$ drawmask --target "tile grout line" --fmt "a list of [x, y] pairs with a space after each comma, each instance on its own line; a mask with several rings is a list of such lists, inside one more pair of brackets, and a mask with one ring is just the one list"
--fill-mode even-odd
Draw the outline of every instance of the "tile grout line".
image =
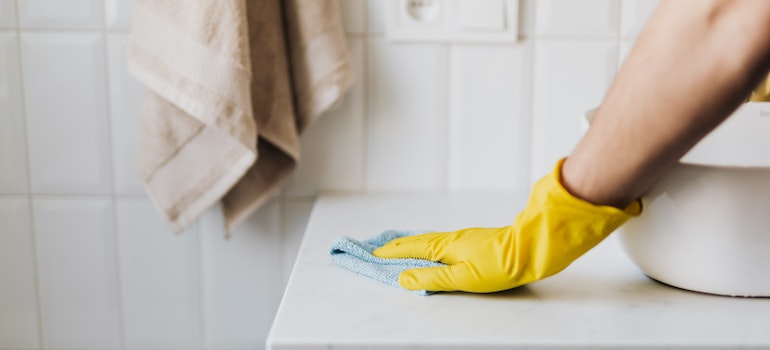
[[524, 190], [529, 192], [529, 185], [532, 181], [532, 173], [533, 169], [532, 164], [533, 160], [532, 143], [534, 138], [532, 134], [533, 130], [534, 120], [533, 110], [534, 110], [535, 53], [535, 40], [533, 37], [530, 42], [524, 43], [524, 39], [522, 39], [522, 45], [528, 46], [529, 48], [525, 48], [526, 52], [526, 61], [525, 65], [527, 68], [525, 85], [528, 89], [528, 96], [526, 99], [526, 127], [529, 131], [526, 135], [526, 141], [525, 145], [526, 149], [524, 153], [525, 160], [524, 163], [527, 164], [527, 168], [522, 179], [525, 180]]
[[439, 113], [443, 114], [443, 131], [442, 136], [443, 150], [443, 154], [441, 167], [443, 171], [442, 182], [442, 193], [450, 193], [450, 186], [451, 168], [450, 170], [452, 151], [452, 139], [453, 113], [455, 109], [451, 98], [451, 91], [454, 87], [454, 80], [455, 74], [452, 69], [453, 54], [455, 45], [447, 43], [440, 46], [444, 52], [444, 57], [441, 63], [443, 72], [440, 75], [439, 84], [443, 84], [443, 88], [440, 89], [442, 102], [439, 108]]
[[106, 146], [109, 158], [108, 162], [110, 187], [109, 198], [113, 216], [112, 220], [115, 275], [114, 280], [116, 288], [117, 310], [118, 344], [121, 349], [126, 349], [125, 328], [125, 302], [122, 289], [123, 285], [119, 230], [118, 225], [118, 215], [115, 176], [115, 163], [113, 126], [112, 95], [110, 70], [109, 49], [108, 28], [106, 8], [106, 3], [102, 1], [102, 21], [100, 30], [95, 30], [102, 35], [103, 48], [102, 53], [105, 90], [106, 91], [105, 98], [106, 133], [108, 141]]
[[[537, 175], [533, 174], [535, 167], [535, 151], [536, 147], [535, 143], [537, 139], [536, 128], [536, 93], [536, 76], [538, 45], [540, 41], [540, 36], [536, 35], [537, 27], [537, 16], [538, 6], [536, 0], [530, 10], [532, 19], [531, 48], [529, 55], [530, 60], [529, 65], [529, 73], [530, 77], [529, 86], [530, 93], [529, 102], [528, 149], [528, 159], [527, 184], [525, 187], [529, 191]], [[522, 36], [522, 40], [526, 39]]]
[[445, 101], [446, 111], [445, 116], [444, 137], [445, 163], [443, 169], [445, 176], [445, 188], [444, 193], [448, 193], [452, 191], [454, 183], [462, 182], [458, 178], [462, 179], [465, 174], [458, 174], [453, 171], [455, 163], [452, 156], [458, 152], [458, 148], [463, 148], [455, 146], [459, 138], [456, 134], [454, 126], [461, 124], [462, 115], [459, 111], [462, 109], [453, 97], [455, 96], [458, 83], [458, 75], [453, 68], [456, 57], [454, 57], [457, 52], [456, 48], [463, 44], [450, 44], [446, 55], [446, 87], [444, 90], [446, 102]]
[[370, 181], [368, 171], [369, 150], [368, 139], [369, 141], [368, 129], [370, 121], [370, 98], [369, 94], [370, 88], [370, 69], [371, 65], [369, 61], [370, 57], [369, 52], [371, 37], [367, 34], [362, 41], [362, 56], [363, 65], [362, 70], [363, 80], [361, 83], [363, 98], [362, 96], [361, 137], [361, 183], [358, 192], [365, 193], [369, 191], [370, 187]]
[[[530, 28], [525, 27], [524, 18], [532, 18], [534, 21], [534, 10], [535, 4], [527, 5], [524, 4], [525, 0], [519, 0], [519, 10], [517, 13], [518, 30], [517, 45], [524, 45], [525, 55], [525, 61], [523, 66], [525, 70], [526, 80], [522, 87], [527, 90], [527, 96], [524, 100], [526, 107], [523, 116], [525, 124], [522, 129], [527, 130], [525, 142], [520, 144], [524, 149], [522, 163], [525, 164], [525, 170], [522, 174], [523, 191], [529, 192], [529, 186], [532, 176], [532, 134], [533, 116], [532, 116], [534, 96], [534, 50], [535, 46], [534, 25]], [[530, 33], [530, 35], [524, 35], [524, 31]]]
[[40, 282], [40, 273], [37, 244], [37, 239], [32, 191], [31, 164], [29, 134], [29, 130], [27, 119], [26, 97], [22, 52], [21, 27], [20, 13], [18, 1], [14, 1], [14, 5], [16, 20], [15, 32], [17, 40], [17, 58], [19, 65], [18, 70], [21, 104], [20, 103], [22, 126], [25, 149], [24, 150], [25, 154], [27, 189], [26, 197], [29, 213], [28, 217], [30, 228], [31, 251], [34, 271], [34, 284], [36, 308], [38, 348], [45, 349], [44, 339], [43, 318], [42, 302]]

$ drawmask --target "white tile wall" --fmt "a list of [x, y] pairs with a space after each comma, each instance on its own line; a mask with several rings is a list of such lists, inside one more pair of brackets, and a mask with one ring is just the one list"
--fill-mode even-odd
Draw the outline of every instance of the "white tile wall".
[[28, 129], [32, 193], [98, 194], [111, 192], [109, 134], [107, 113], [108, 102], [104, 35], [97, 33], [36, 33], [23, 33], [21, 37], [26, 115]]
[[202, 326], [200, 303], [201, 283], [198, 272], [200, 263], [197, 225], [175, 236], [158, 215], [152, 203], [146, 199], [118, 199], [117, 204], [117, 227], [120, 285], [121, 289], [125, 346], [132, 349], [165, 348], [191, 349], [200, 347]]
[[282, 270], [282, 276], [284, 285], [287, 283], [304, 235], [304, 230], [307, 223], [313, 207], [314, 199], [310, 197], [301, 197], [287, 200], [284, 204], [284, 208], [285, 212], [283, 224], [284, 226], [282, 244], [282, 255], [283, 259]]
[[393, 43], [378, 37], [368, 39], [367, 62], [367, 97], [366, 160], [366, 189], [370, 191], [405, 190], [439, 190], [445, 188], [446, 124], [445, 118], [447, 107], [447, 49], [445, 45], [429, 44], [417, 45]]
[[544, 40], [536, 43], [535, 48], [533, 113], [531, 182], [536, 181], [550, 171], [557, 160], [568, 155], [581, 137], [580, 120], [586, 111], [599, 105], [615, 73], [618, 50], [616, 41], [598, 40], [584, 40], [580, 41], [562, 40]]
[[278, 201], [273, 200], [269, 202], [255, 215], [242, 224], [233, 234], [231, 240], [226, 240], [220, 232], [223, 226], [221, 214], [215, 210], [209, 211], [201, 221], [202, 237], [203, 311], [205, 318], [205, 347], [212, 349], [241, 349], [262, 347], [281, 295], [280, 288], [274, 288], [282, 285], [282, 273], [280, 265], [281, 243], [281, 213]]
[[361, 0], [366, 2], [365, 12], [365, 16], [367, 23], [366, 27], [369, 34], [383, 34], [385, 31], [385, 20], [384, 15], [385, 11], [384, 7], [385, 2], [381, 0]]
[[17, 35], [5, 32], [0, 32], [0, 117], [0, 168], [0, 193], [24, 193], [28, 192], [27, 173], [26, 144], [22, 102], [19, 55]]
[[592, 36], [611, 37], [617, 34], [618, 30], [620, 2], [616, 0], [536, 0], [536, 34], [543, 36], [557, 36], [578, 37]]
[[[330, 191], [355, 192], [362, 190], [364, 181], [364, 97], [363, 81], [359, 79], [350, 93], [346, 95], [340, 105], [319, 119], [302, 137], [302, 160], [287, 189], [288, 194], [294, 196], [312, 196], [321, 188]], [[361, 38], [349, 37], [349, 44], [358, 77], [364, 77], [364, 42]], [[331, 139], [329, 135], [336, 135]]]
[[16, 15], [16, 4], [15, 0], [0, 0], [0, 28], [13, 28], [17, 26]]
[[104, 0], [105, 2], [106, 23], [108, 28], [113, 29], [121, 29], [126, 30], [130, 28], [131, 16], [133, 9], [133, 0]]
[[144, 91], [142, 86], [128, 74], [126, 57], [127, 33], [109, 33], [107, 37], [109, 85], [110, 121], [112, 140], [112, 161], [114, 165], [114, 177], [115, 191], [119, 194], [133, 194], [144, 195], [145, 191], [137, 171], [138, 157], [138, 146], [140, 139], [140, 117], [141, 103]]
[[34, 252], [30, 218], [29, 201], [25, 199], [0, 199], [0, 282], [0, 332], [0, 348], [7, 349], [13, 348], [22, 349], [39, 348], [39, 328], [35, 265], [33, 256]]
[[144, 89], [126, 73], [125, 47], [131, 14], [131, 0], [0, 0], [0, 282], [0, 305], [0, 349], [261, 349], [288, 276], [316, 195], [323, 192], [527, 190], [532, 182], [548, 171], [558, 157], [568, 154], [580, 136], [579, 117], [585, 110], [598, 104], [614, 73], [658, 0], [520, 0], [520, 43], [513, 45], [392, 44], [384, 38], [383, 0], [341, 0], [344, 19], [359, 79], [339, 107], [321, 118], [303, 137], [303, 162], [285, 190], [225, 240], [220, 208], [212, 208], [189, 230], [177, 236], [169, 231], [147, 198], [136, 171], [140, 103]]
[[659, 2], [658, 0], [623, 0], [622, 6], [621, 19], [622, 26], [621, 33], [623, 36], [630, 37], [636, 36], [640, 34], [650, 16]]
[[450, 190], [527, 190], [528, 174], [520, 171], [523, 164], [529, 164], [529, 143], [530, 125], [529, 116], [531, 93], [531, 44], [529, 40], [516, 46], [489, 46], [465, 45], [452, 47], [450, 54], [451, 65], [450, 69], [449, 154], [448, 180]]
[[634, 44], [635, 40], [631, 39], [625, 39], [620, 42], [619, 56], [618, 63], [619, 61], [619, 66], [618, 68], [622, 67], [622, 65], [624, 62]]
[[115, 234], [114, 229], [113, 203], [106, 199], [69, 199], [36, 199], [33, 204], [34, 211], [35, 243], [37, 256], [42, 322], [43, 346], [50, 349], [115, 349], [121, 346], [120, 311]]
[[23, 28], [58, 29], [62, 28], [73, 29], [97, 29], [103, 27], [104, 15], [104, 0], [69, 0], [65, 1], [57, 0], [18, 0], [20, 26]]

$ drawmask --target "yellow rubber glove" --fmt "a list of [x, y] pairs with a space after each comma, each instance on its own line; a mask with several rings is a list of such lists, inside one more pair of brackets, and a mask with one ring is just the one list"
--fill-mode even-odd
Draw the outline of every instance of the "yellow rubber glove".
[[751, 97], [750, 95], [749, 101], [754, 102], [765, 102], [770, 101], [770, 74], [752, 91]]
[[412, 269], [402, 272], [399, 278], [400, 285], [408, 290], [461, 291], [483, 293], [505, 290], [536, 281], [560, 272], [572, 262], [597, 244], [629, 218], [641, 213], [641, 205], [637, 200], [624, 210], [608, 206], [596, 206], [573, 196], [561, 185], [560, 174], [563, 158], [552, 172], [534, 185], [527, 206], [516, 218], [513, 225], [500, 228], [470, 228], [452, 232], [436, 232], [395, 239], [372, 253], [376, 256], [386, 258], [419, 258], [442, 262], [448, 266]]

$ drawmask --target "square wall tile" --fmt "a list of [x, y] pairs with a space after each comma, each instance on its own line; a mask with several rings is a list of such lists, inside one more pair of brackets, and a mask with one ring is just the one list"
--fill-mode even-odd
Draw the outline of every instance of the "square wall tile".
[[635, 39], [625, 39], [620, 42], [620, 44], [618, 62], [619, 62], [618, 67], [620, 69], [625, 61], [625, 60], [633, 47], [635, 43]]
[[130, 29], [131, 21], [133, 10], [133, 1], [129, 0], [105, 0], [105, 10], [107, 27], [111, 29]]
[[97, 199], [34, 199], [34, 212], [35, 242], [37, 254], [42, 322], [43, 346], [48, 349], [114, 349], [120, 347], [119, 314], [114, 227], [113, 205], [110, 201]]
[[38, 313], [35, 282], [36, 276], [29, 204], [28, 200], [14, 199], [0, 199], [0, 282], [0, 327], [0, 349], [30, 349], [39, 347]]
[[229, 239], [224, 238], [223, 225], [220, 207], [214, 207], [204, 214], [200, 222], [202, 248], [203, 298], [205, 321], [205, 349], [245, 349], [262, 348], [280, 300], [282, 290], [281, 269], [281, 214], [280, 203], [277, 199], [273, 199], [260, 208], [258, 212], [243, 223], [234, 231]]
[[195, 226], [177, 235], [169, 229], [151, 202], [146, 199], [119, 199], [116, 204], [121, 294], [122, 300], [124, 339], [125, 347], [133, 349], [162, 348], [190, 349], [199, 348], [201, 344], [200, 283], [199, 276], [198, 235]]
[[361, 0], [340, 0], [341, 10], [345, 28], [348, 33], [362, 34], [366, 32], [366, 22], [365, 18], [366, 14], [366, 8], [367, 4]]
[[536, 0], [535, 16], [536, 36], [568, 36], [572, 37], [587, 36], [593, 36], [612, 37], [618, 33], [618, 24], [620, 2], [616, 0]]
[[449, 149], [449, 190], [528, 190], [530, 129], [531, 45], [529, 41], [512, 46], [452, 46], [451, 57]]
[[21, 28], [26, 29], [30, 28], [51, 29], [58, 29], [62, 28], [73, 29], [97, 29], [103, 27], [104, 17], [104, 0], [19, 0], [19, 21]]
[[19, 194], [28, 192], [28, 180], [26, 150], [26, 143], [22, 100], [19, 55], [17, 34], [0, 33], [0, 117], [0, 157], [0, 193], [14, 193]]
[[397, 44], [380, 37], [369, 37], [367, 41], [367, 81], [366, 160], [366, 190], [372, 191], [405, 190], [443, 190], [445, 186], [446, 141], [447, 71], [448, 54], [446, 45], [428, 44]]
[[618, 48], [614, 41], [592, 40], [577, 41], [561, 40], [538, 41], [535, 46], [535, 72], [533, 106], [533, 127], [532, 174], [530, 179], [532, 183], [550, 172], [557, 160], [570, 154], [582, 135], [581, 119], [588, 110], [597, 107], [601, 102], [614, 76], [618, 52]]
[[29, 144], [32, 193], [106, 194], [111, 192], [110, 160], [104, 36], [100, 34], [90, 33], [25, 33], [21, 35], [24, 87]]
[[131, 194], [142, 195], [147, 194], [140, 178], [138, 168], [138, 152], [140, 140], [140, 114], [143, 96], [144, 88], [138, 81], [128, 74], [127, 65], [126, 50], [128, 34], [110, 33], [107, 38], [108, 75], [110, 103], [110, 121], [112, 140], [112, 159], [115, 190], [117, 194]]
[[287, 193], [291, 195], [312, 196], [321, 191], [339, 191], [350, 192], [359, 191], [363, 188], [364, 102], [364, 39], [350, 37], [348, 41], [356, 70], [356, 81], [339, 106], [329, 111], [306, 130], [302, 137], [302, 158], [296, 171], [287, 188]]
[[282, 270], [283, 286], [285, 287], [291, 274], [306, 228], [311, 213], [315, 202], [314, 198], [295, 198], [287, 197], [284, 203], [284, 220], [283, 224], [284, 230], [282, 237], [282, 253], [283, 261]]
[[621, 23], [621, 35], [626, 36], [638, 36], [642, 31], [647, 22], [657, 6], [660, 0], [622, 0]]
[[365, 1], [365, 12], [367, 32], [371, 34], [383, 34], [385, 31], [385, 5], [386, 1], [378, 0], [353, 0], [356, 1]]
[[17, 15], [16, 6], [16, 0], [0, 0], [0, 28], [15, 28], [17, 25], [16, 13]]

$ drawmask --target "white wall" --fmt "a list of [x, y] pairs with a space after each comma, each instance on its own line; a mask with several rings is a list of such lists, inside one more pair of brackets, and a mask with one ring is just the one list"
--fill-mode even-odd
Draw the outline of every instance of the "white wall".
[[580, 135], [579, 115], [598, 103], [656, 0], [521, 0], [521, 42], [515, 45], [394, 44], [384, 39], [382, 0], [342, 0], [346, 25], [360, 79], [340, 108], [325, 116], [303, 136], [303, 163], [289, 186], [235, 233], [230, 242], [223, 239], [221, 217], [212, 209], [185, 233], [173, 236], [146, 197], [135, 171], [139, 105], [143, 89], [126, 74], [124, 52], [131, 11], [130, 0], [0, 0], [0, 349], [261, 349], [315, 196], [322, 191], [368, 192], [407, 191], [525, 190], [573, 147]]

